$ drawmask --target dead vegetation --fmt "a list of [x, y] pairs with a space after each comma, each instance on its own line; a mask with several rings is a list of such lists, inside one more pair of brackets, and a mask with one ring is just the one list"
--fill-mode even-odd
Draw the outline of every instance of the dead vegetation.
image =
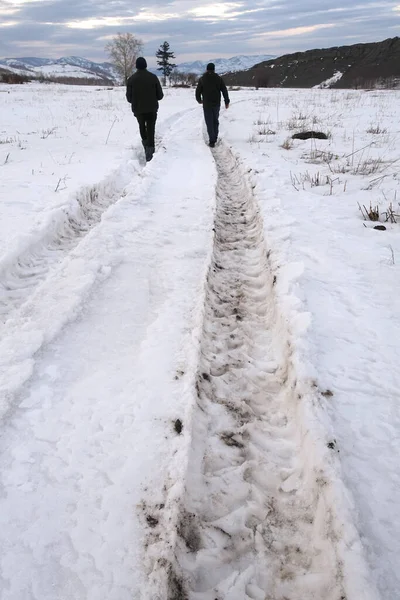
[[281, 145], [282, 148], [286, 150], [290, 150], [293, 146], [293, 142], [291, 138], [286, 138], [286, 139]]
[[[400, 218], [400, 209], [397, 203], [398, 208], [396, 210], [394, 207], [393, 202], [389, 202], [386, 210], [380, 210], [379, 205], [372, 206], [371, 202], [369, 208], [363, 205], [358, 204], [359, 209], [365, 221], [392, 223], [393, 224], [397, 223]], [[384, 196], [387, 201], [385, 194]], [[395, 198], [396, 200], [396, 193]]]
[[369, 209], [367, 209], [364, 204], [361, 206], [358, 202], [359, 209], [361, 212], [365, 220], [374, 221], [372, 222], [379, 221], [380, 217], [379, 207], [377, 204], [374, 208], [371, 203]]
[[386, 134], [387, 132], [387, 128], [382, 128], [379, 123], [375, 125], [372, 125], [372, 123], [368, 129], [367, 128], [367, 133], [369, 133], [377, 135], [382, 134]]
[[264, 125], [258, 129], [258, 134], [262, 136], [265, 135], [275, 135], [276, 133], [275, 131], [268, 127]]
[[[338, 176], [334, 178], [327, 174], [321, 174], [318, 172], [311, 175], [307, 170], [306, 172], [298, 175], [296, 174], [290, 173], [291, 181], [292, 185], [297, 192], [301, 189], [305, 190], [307, 185], [312, 188], [322, 186], [329, 186], [329, 191], [327, 195], [333, 195], [333, 189], [336, 183], [338, 186], [342, 183]], [[346, 183], [345, 181], [343, 191], [347, 190], [346, 189]]]

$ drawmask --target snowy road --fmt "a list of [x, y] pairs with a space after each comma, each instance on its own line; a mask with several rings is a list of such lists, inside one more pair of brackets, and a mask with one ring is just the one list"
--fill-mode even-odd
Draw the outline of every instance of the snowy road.
[[[12, 409], [10, 396], [16, 385], [7, 369], [3, 371], [3, 400], [8, 411], [0, 440], [1, 497], [0, 501], [1, 541], [1, 600], [72, 598], [88, 600], [138, 598], [143, 534], [136, 517], [144, 488], [151, 474], [153, 496], [161, 495], [165, 470], [177, 442], [173, 424], [185, 409], [174, 374], [185, 367], [184, 347], [190, 337], [190, 329], [206, 263], [212, 221], [213, 183], [213, 162], [206, 147], [199, 143], [202, 122], [189, 114], [184, 120], [174, 119], [174, 132], [165, 133], [158, 157], [131, 181], [124, 198], [117, 203], [37, 289], [17, 316], [3, 324], [3, 363], [16, 361], [16, 338], [23, 339], [20, 352], [29, 355], [29, 337], [52, 338], [54, 323], [50, 316], [61, 310], [57, 329], [66, 326], [53, 342], [38, 351], [30, 380], [13, 392]], [[198, 162], [209, 164], [209, 182], [204, 182], [193, 166]], [[183, 171], [188, 178], [184, 190], [180, 184]]]
[[[0, 600], [362, 600], [394, 600], [399, 583], [398, 566], [400, 526], [396, 521], [399, 469], [398, 375], [394, 367], [399, 348], [400, 306], [392, 300], [399, 245], [395, 223], [383, 236], [353, 217], [348, 194], [375, 197], [358, 172], [338, 176], [330, 185], [308, 186], [324, 167], [331, 174], [332, 165], [307, 163], [307, 174], [292, 174], [319, 151], [302, 141], [291, 153], [279, 146], [291, 125], [283, 121], [302, 98], [281, 90], [254, 97], [241, 91], [221, 119], [223, 141], [212, 153], [204, 143], [202, 115], [187, 91], [168, 90], [158, 128], [157, 152], [152, 162], [145, 165], [137, 131], [121, 150], [121, 139], [135, 127], [119, 89], [100, 101], [100, 92], [73, 96], [83, 115], [89, 98], [94, 99], [71, 144], [77, 159], [68, 163], [72, 190], [55, 190], [53, 166], [43, 162], [45, 141], [57, 165], [64, 169], [62, 140], [38, 132], [28, 148], [0, 148], [1, 249], [0, 266]], [[345, 156], [355, 137], [342, 132], [340, 116], [328, 113], [338, 100], [327, 91], [304, 91], [304, 104], [322, 102], [334, 130], [333, 141], [345, 147], [331, 151]], [[67, 92], [37, 90], [37, 95], [57, 93], [52, 122], [62, 124], [62, 110], [72, 122]], [[358, 96], [347, 108], [349, 121], [371, 101], [370, 115], [376, 110], [373, 97]], [[38, 174], [52, 183], [42, 186], [41, 204], [25, 202], [27, 188], [37, 186]], [[3, 184], [14, 185], [18, 201], [13, 206]], [[99, 146], [97, 172], [89, 136]], [[377, 153], [386, 141], [380, 138], [368, 151]], [[385, 243], [391, 246], [394, 260], [388, 264]], [[382, 95], [380, 113], [392, 111]], [[276, 112], [276, 124], [269, 113], [255, 118], [257, 111]], [[388, 371], [382, 387], [376, 373]], [[28, 112], [26, 128], [35, 113], [33, 105]], [[37, 159], [34, 169], [20, 167]], [[107, 114], [102, 130], [95, 129]], [[379, 271], [380, 286], [373, 289]]]

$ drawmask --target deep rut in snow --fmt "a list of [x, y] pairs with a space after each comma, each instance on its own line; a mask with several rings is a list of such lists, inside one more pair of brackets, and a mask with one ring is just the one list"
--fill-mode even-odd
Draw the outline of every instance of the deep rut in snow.
[[290, 368], [290, 347], [284, 325], [274, 298], [273, 281], [264, 240], [262, 220], [243, 171], [231, 152], [221, 145], [214, 152], [218, 173], [217, 201], [213, 255], [207, 279], [205, 313], [200, 348], [191, 444], [183, 496], [180, 503], [172, 561], [160, 560], [158, 566], [167, 570], [166, 593], [154, 597], [171, 600], [344, 600], [342, 568], [337, 553], [338, 534], [326, 489], [330, 486], [321, 472], [314, 468], [312, 457], [306, 460], [298, 414], [298, 393]]

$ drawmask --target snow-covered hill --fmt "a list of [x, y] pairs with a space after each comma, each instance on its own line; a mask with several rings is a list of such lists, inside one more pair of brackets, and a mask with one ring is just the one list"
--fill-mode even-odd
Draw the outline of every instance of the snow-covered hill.
[[98, 63], [79, 57], [71, 56], [58, 59], [52, 59], [32, 57], [14, 58], [8, 58], [0, 59], [0, 65], [15, 73], [22, 75], [42, 75], [56, 77], [91, 79], [102, 81], [107, 80], [117, 81], [117, 77], [113, 65], [109, 63]]
[[213, 62], [216, 67], [216, 71], [220, 73], [234, 72], [248, 69], [261, 62], [276, 58], [272, 55], [254, 55], [250, 56], [241, 55], [228, 58], [222, 58], [212, 59], [209, 61], [198, 61], [181, 63], [177, 65], [177, 69], [182, 72], [189, 73], [202, 74], [206, 69], [207, 62]]

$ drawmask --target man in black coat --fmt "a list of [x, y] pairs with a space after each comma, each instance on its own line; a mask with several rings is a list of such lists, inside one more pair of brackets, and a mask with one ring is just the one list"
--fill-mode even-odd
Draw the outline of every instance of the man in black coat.
[[126, 95], [127, 101], [131, 104], [132, 110], [139, 124], [140, 133], [145, 151], [147, 161], [151, 160], [153, 156], [155, 148], [155, 143], [154, 139], [155, 131], [155, 127], [159, 105], [159, 101], [163, 98], [163, 92], [158, 77], [147, 70], [147, 62], [142, 56], [136, 59], [136, 67], [137, 71], [128, 79]]
[[221, 93], [223, 96], [226, 109], [229, 107], [230, 101], [227, 89], [222, 77], [215, 73], [215, 65], [212, 63], [208, 63], [206, 72], [199, 80], [196, 90], [196, 100], [203, 105], [204, 116], [209, 137], [209, 143], [210, 147], [214, 147], [218, 138], [219, 126], [219, 116], [221, 100]]

